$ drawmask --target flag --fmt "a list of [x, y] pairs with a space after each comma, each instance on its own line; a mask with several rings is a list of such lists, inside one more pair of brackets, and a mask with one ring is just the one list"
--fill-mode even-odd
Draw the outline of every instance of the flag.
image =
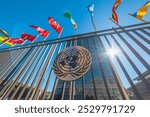
[[64, 13], [64, 17], [65, 17], [69, 19], [70, 19], [71, 22], [74, 28], [77, 28], [77, 25], [75, 21], [72, 17], [70, 13], [69, 12], [65, 12], [67, 13]]
[[139, 9], [136, 13], [132, 14], [132, 16], [136, 17], [136, 18], [141, 20], [147, 13], [148, 11], [149, 6], [150, 8], [150, 1], [149, 1]]
[[44, 29], [40, 27], [31, 25], [30, 27], [35, 28], [39, 34], [43, 36], [45, 39], [49, 34], [49, 32]]
[[93, 17], [94, 8], [94, 4], [93, 3], [91, 4], [87, 7], [87, 9], [91, 14]]
[[61, 33], [63, 29], [53, 18], [49, 17], [48, 16], [48, 21], [51, 26], [60, 34]]
[[24, 42], [24, 40], [20, 38], [10, 38], [7, 42], [14, 44], [18, 44], [22, 45]]
[[21, 35], [21, 39], [26, 40], [28, 40], [32, 42], [36, 39], [36, 36], [31, 35], [26, 33], [24, 33]]
[[9, 40], [8, 37], [4, 36], [0, 36], [0, 42], [6, 44], [8, 46], [13, 46], [14, 44], [10, 42], [7, 41]]
[[112, 11], [112, 18], [115, 22], [119, 23], [118, 18], [116, 11], [119, 5], [121, 4], [122, 0], [116, 0], [116, 1], [113, 6]]
[[0, 36], [0, 42], [5, 43], [8, 39], [6, 36]]

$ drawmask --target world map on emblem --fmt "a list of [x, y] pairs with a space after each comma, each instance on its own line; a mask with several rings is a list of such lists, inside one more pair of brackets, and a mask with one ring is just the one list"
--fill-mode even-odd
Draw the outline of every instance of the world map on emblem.
[[63, 51], [58, 54], [54, 61], [53, 66], [53, 70], [57, 77], [62, 80], [65, 81], [71, 81], [76, 80], [80, 78], [87, 73], [91, 66], [92, 60], [92, 58], [90, 53], [86, 48], [79, 46], [72, 47], [74, 46], [67, 48], [63, 50]]

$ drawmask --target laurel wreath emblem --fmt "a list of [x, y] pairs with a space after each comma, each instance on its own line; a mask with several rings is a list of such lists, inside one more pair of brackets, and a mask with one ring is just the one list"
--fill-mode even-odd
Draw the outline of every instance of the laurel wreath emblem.
[[79, 46], [75, 46], [77, 47], [70, 47], [65, 49], [57, 55], [54, 61], [53, 66], [53, 70], [57, 77], [62, 80], [65, 81], [71, 81], [76, 80], [80, 78], [87, 73], [91, 66], [92, 60], [92, 58], [90, 53], [86, 48]]

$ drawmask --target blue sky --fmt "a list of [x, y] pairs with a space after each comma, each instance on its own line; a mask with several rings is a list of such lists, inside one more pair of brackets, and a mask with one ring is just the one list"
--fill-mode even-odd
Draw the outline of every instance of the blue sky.
[[[113, 27], [117, 27], [107, 18], [111, 17], [111, 10], [115, 0], [1, 0], [0, 26], [0, 29], [2, 29], [6, 31], [10, 36], [11, 37], [20, 37], [20, 35], [24, 32], [35, 35], [37, 35], [37, 32], [33, 29], [28, 26], [31, 25], [36, 25], [41, 27], [47, 30], [48, 31], [52, 31], [48, 39], [49, 40], [56, 38], [57, 38], [58, 34], [57, 33], [48, 23], [48, 16], [50, 16], [54, 18], [64, 29], [62, 34], [61, 37], [69, 36], [74, 34], [74, 31], [72, 25], [69, 20], [63, 17], [64, 12], [70, 12], [78, 25], [78, 34], [80, 34], [94, 31], [94, 30], [91, 23], [90, 16], [86, 8], [90, 3], [94, 3], [95, 4], [95, 8], [94, 15], [96, 25], [98, 30], [108, 29]], [[128, 17], [128, 13], [133, 13], [137, 11], [141, 6], [145, 4], [148, 0], [123, 0], [122, 4], [119, 7], [117, 11], [119, 18], [120, 25], [124, 26], [134, 24], [140, 23], [142, 22], [138, 20], [129, 16]], [[150, 18], [150, 13], [143, 18], [148, 21]], [[35, 41], [39, 41], [43, 39], [42, 37]], [[3, 46], [4, 48], [8, 46]], [[119, 68], [119, 66], [116, 67]], [[150, 8], [149, 11], [150, 12]]]
[[[40, 26], [45, 29], [52, 32], [48, 39], [52, 39], [57, 37], [57, 33], [50, 27], [48, 23], [47, 18], [49, 16], [53, 17], [64, 29], [63, 34], [62, 32], [62, 37], [66, 36], [73, 35], [74, 31], [70, 21], [63, 17], [63, 13], [67, 11], [69, 11], [72, 15], [78, 25], [78, 34], [84, 33], [87, 32], [92, 32], [93, 28], [90, 21], [90, 17], [88, 12], [87, 12], [86, 8], [89, 4], [93, 2], [95, 5], [95, 12], [94, 10], [95, 18], [95, 22], [98, 30], [107, 29], [116, 26], [108, 19], [111, 15], [111, 11], [113, 3], [114, 5], [115, 0], [2, 0], [1, 3], [0, 27], [0, 28], [5, 30], [12, 37], [20, 37], [23, 31], [24, 32], [37, 35], [37, 32], [27, 26], [31, 25], [35, 25]], [[145, 4], [147, 0], [123, 0], [122, 4], [119, 7], [117, 11], [121, 25], [128, 25], [137, 23], [141, 22], [137, 20], [129, 16], [128, 17], [128, 13], [133, 13], [144, 4]], [[146, 15], [144, 19], [150, 19], [150, 15]]]

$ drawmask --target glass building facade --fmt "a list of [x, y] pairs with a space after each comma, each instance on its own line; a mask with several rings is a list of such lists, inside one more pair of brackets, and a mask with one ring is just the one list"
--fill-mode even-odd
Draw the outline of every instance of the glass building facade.
[[[77, 40], [77, 44], [78, 46], [82, 46], [89, 50], [91, 54], [92, 58], [92, 65], [90, 70], [81, 78], [75, 81], [67, 82], [59, 80], [58, 79], [58, 83], [56, 85], [56, 89], [54, 93], [54, 100], [58, 100], [62, 99], [66, 100], [70, 99], [79, 100], [106, 100], [111, 99], [109, 100], [123, 99], [122, 94], [125, 97], [126, 94], [120, 93], [120, 89], [123, 92], [124, 89], [121, 82], [120, 83], [119, 81], [117, 76], [116, 74], [114, 75], [110, 63], [108, 55], [106, 53], [101, 45], [99, 37], [95, 36], [97, 37], [92, 37], [84, 39], [79, 39]], [[71, 42], [71, 41], [69, 43], [68, 41], [67, 48], [69, 44], [71, 46], [75, 45]], [[116, 78], [118, 81], [116, 82]], [[119, 82], [119, 84], [117, 84], [118, 82]], [[117, 86], [120, 85], [120, 87]]]

